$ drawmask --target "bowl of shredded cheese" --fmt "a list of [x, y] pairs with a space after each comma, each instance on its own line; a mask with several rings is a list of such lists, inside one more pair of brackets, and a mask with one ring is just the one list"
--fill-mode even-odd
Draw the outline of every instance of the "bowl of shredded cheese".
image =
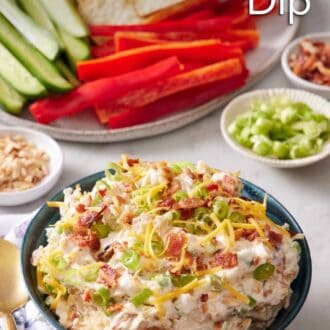
[[134, 330], [201, 329], [205, 330], [224, 329], [282, 329], [287, 327], [300, 310], [308, 294], [311, 278], [311, 262], [307, 242], [299, 226], [287, 210], [275, 199], [256, 186], [232, 174], [211, 168], [204, 162], [149, 162], [124, 156], [118, 163], [111, 162], [105, 171], [80, 180], [56, 195], [39, 211], [27, 230], [22, 249], [22, 268], [31, 297], [51, 324], [58, 329], [111, 329]]
[[61, 150], [57, 143], [50, 137], [42, 133], [33, 130], [22, 128], [0, 128], [0, 206], [8, 206], [24, 204], [37, 199], [48, 192], [56, 184], [62, 171], [63, 162], [63, 158]]

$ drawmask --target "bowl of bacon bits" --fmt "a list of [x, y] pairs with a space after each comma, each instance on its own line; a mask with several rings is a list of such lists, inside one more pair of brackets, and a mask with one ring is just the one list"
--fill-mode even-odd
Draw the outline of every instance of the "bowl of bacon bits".
[[287, 47], [282, 56], [282, 66], [285, 73], [289, 80], [297, 87], [305, 89], [318, 94], [329, 99], [330, 95], [330, 33], [321, 33], [319, 34], [311, 34], [295, 40]]

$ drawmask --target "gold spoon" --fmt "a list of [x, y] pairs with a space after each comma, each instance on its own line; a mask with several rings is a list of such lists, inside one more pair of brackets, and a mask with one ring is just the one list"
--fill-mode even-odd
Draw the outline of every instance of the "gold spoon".
[[3, 239], [0, 239], [0, 316], [5, 320], [5, 330], [16, 330], [16, 325], [12, 315], [13, 312], [24, 305], [28, 299], [28, 295], [24, 283], [21, 269], [19, 249], [15, 245]]

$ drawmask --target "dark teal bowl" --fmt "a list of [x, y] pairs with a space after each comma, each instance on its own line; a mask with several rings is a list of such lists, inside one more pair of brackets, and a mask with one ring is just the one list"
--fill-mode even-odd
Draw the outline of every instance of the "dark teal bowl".
[[[55, 314], [50, 311], [44, 302], [44, 297], [37, 289], [36, 273], [35, 269], [30, 262], [32, 252], [41, 245], [46, 245], [46, 234], [45, 230], [48, 226], [53, 224], [59, 220], [59, 213], [57, 209], [49, 208], [45, 205], [40, 210], [34, 218], [27, 229], [23, 242], [21, 256], [22, 267], [25, 281], [31, 297], [47, 320], [57, 329], [64, 329], [59, 323]], [[302, 307], [307, 297], [311, 281], [312, 269], [310, 253], [307, 241], [305, 239], [300, 241], [301, 249], [300, 271], [297, 279], [293, 282], [292, 287], [293, 292], [289, 307], [280, 311], [280, 312], [269, 329], [274, 330], [278, 330], [285, 329], [292, 321], [296, 316]], [[273, 221], [280, 225], [288, 223], [292, 232], [302, 233], [301, 228], [291, 214], [271, 195], [267, 194], [267, 214]], [[242, 179], [244, 186], [242, 193], [242, 197], [260, 202], [262, 202], [266, 193], [265, 191], [246, 180]], [[74, 187], [78, 184], [81, 186], [82, 190], [89, 191], [93, 188], [95, 182], [104, 176], [104, 172], [100, 172], [73, 183], [70, 187]], [[63, 199], [63, 193], [59, 191], [51, 200], [59, 201]]]

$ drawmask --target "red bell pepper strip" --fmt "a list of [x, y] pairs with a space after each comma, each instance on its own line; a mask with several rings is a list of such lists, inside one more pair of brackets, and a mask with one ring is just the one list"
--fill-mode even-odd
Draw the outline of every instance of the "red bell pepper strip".
[[143, 67], [161, 59], [176, 55], [180, 61], [202, 61], [206, 63], [212, 63], [230, 58], [242, 57], [242, 50], [237, 47], [222, 43], [218, 40], [203, 40], [201, 41], [189, 42], [167, 43], [163, 45], [156, 45], [129, 50], [121, 52], [102, 58], [79, 62], [77, 68], [79, 78], [83, 81], [96, 79], [123, 74]]
[[243, 59], [231, 59], [225, 61], [202, 67], [191, 71], [167, 78], [167, 79], [160, 81], [153, 86], [136, 90], [126, 94], [121, 98], [119, 98], [114, 102], [115, 106], [123, 106], [131, 108], [135, 108], [142, 107], [164, 97], [184, 90], [214, 82], [224, 80], [233, 76], [241, 74], [245, 68]]
[[201, 105], [213, 99], [237, 90], [245, 84], [247, 75], [247, 71], [241, 74], [241, 75], [230, 78], [223, 81], [210, 84], [200, 87], [188, 90], [169, 96], [142, 108], [130, 109], [117, 113], [103, 112], [98, 114], [103, 122], [108, 118], [108, 124], [110, 128], [117, 129], [142, 124], [152, 121], [173, 113], [190, 109]]
[[232, 47], [240, 47], [244, 52], [255, 48], [258, 46], [260, 35], [258, 31], [254, 29], [250, 29], [248, 30], [228, 30], [220, 32], [211, 35], [207, 34], [178, 33], [170, 33], [166, 34], [150, 33], [138, 32], [120, 33], [116, 34], [116, 52], [123, 51], [138, 47], [138, 43], [141, 42], [141, 48], [143, 45], [143, 39], [147, 43], [156, 45], [161, 44], [167, 41], [177, 42], [181, 40], [185, 40], [185, 42], [191, 41], [212, 40], [216, 40], [215, 37], [220, 42], [225, 43], [230, 42]]
[[204, 8], [205, 9], [201, 9], [183, 17], [182, 18], [183, 20], [188, 21], [196, 21], [204, 19], [210, 19], [215, 17], [216, 15], [214, 11], [210, 9]]
[[190, 21], [181, 20], [175, 21], [168, 21], [157, 23], [146, 24], [138, 25], [94, 25], [90, 26], [91, 36], [112, 36], [115, 32], [124, 31], [131, 31], [154, 32], [189, 31], [199, 33], [204, 32], [214, 32], [220, 29], [226, 29], [231, 28], [232, 24], [232, 17], [228, 16], [222, 16], [218, 17], [204, 20]]
[[101, 45], [93, 46], [91, 49], [91, 54], [93, 58], [98, 58], [108, 56], [115, 53], [115, 48], [112, 40], [110, 44], [110, 42], [103, 45]]
[[149, 46], [154, 45], [159, 45], [168, 43], [168, 41], [164, 40], [157, 40], [153, 39], [153, 34], [151, 33], [143, 32], [136, 34], [138, 33], [132, 32], [116, 32], [114, 36], [114, 47], [116, 52], [119, 52], [125, 50], [132, 49]]
[[65, 95], [46, 98], [35, 102], [30, 106], [30, 110], [35, 119], [41, 123], [49, 123], [65, 116], [73, 115], [92, 107], [95, 103], [102, 103], [122, 96], [126, 93], [143, 86], [153, 85], [160, 80], [176, 74], [182, 70], [182, 65], [175, 56], [167, 59], [143, 69], [131, 72], [117, 77], [102, 79], [81, 85], [76, 89]]

